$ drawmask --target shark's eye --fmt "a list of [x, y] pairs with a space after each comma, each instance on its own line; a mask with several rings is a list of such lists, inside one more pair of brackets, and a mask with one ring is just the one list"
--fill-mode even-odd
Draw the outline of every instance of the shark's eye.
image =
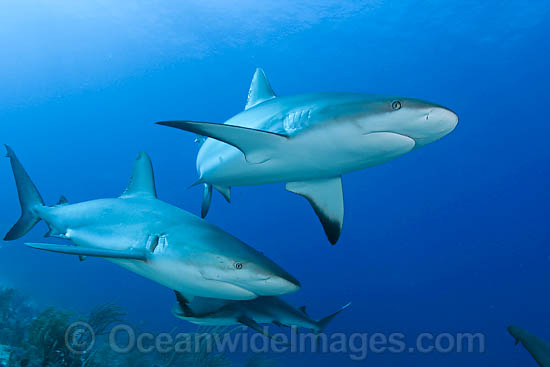
[[234, 265], [235, 269], [239, 270], [242, 269], [243, 265], [243, 264], [239, 262], [235, 262]]
[[392, 102], [391, 106], [393, 110], [398, 110], [400, 109], [402, 105], [401, 106], [401, 102], [396, 100]]

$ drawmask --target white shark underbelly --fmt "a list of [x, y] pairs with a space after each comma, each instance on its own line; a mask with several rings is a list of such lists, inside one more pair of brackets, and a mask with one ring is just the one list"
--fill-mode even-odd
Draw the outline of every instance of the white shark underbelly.
[[306, 134], [302, 137], [297, 137], [290, 141], [284, 150], [274, 153], [267, 161], [260, 163], [252, 163], [246, 160], [244, 154], [235, 148], [214, 140], [207, 142], [216, 145], [226, 145], [211, 148], [219, 154], [200, 154], [197, 165], [200, 177], [205, 182], [226, 186], [241, 186], [300, 181], [334, 177], [350, 172], [374, 166], [396, 158], [409, 152], [415, 147], [415, 141], [409, 137], [391, 132], [374, 132], [345, 139], [336, 137], [330, 132]]

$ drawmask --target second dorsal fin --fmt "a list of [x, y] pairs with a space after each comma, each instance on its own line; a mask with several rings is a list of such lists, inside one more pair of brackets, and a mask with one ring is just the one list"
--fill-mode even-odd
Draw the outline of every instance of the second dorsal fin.
[[134, 164], [132, 173], [129, 184], [120, 198], [141, 197], [151, 197], [156, 198], [156, 191], [153, 170], [151, 161], [146, 152], [140, 152]]
[[272, 89], [268, 80], [264, 72], [261, 68], [257, 68], [254, 75], [249, 89], [247, 102], [245, 108], [247, 110], [265, 101], [272, 99], [276, 97], [276, 95]]

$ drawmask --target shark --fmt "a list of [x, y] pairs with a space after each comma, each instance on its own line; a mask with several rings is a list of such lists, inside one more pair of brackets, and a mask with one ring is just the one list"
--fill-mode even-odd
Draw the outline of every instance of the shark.
[[64, 196], [53, 206], [46, 206], [39, 192], [12, 149], [6, 145], [7, 153], [15, 179], [22, 215], [5, 236], [6, 241], [15, 240], [25, 235], [41, 219], [50, 227], [45, 236], [69, 240], [72, 244], [30, 243], [25, 244], [36, 249], [79, 256], [82, 261], [90, 256], [104, 258], [127, 269], [180, 293], [191, 299], [196, 296], [235, 300], [248, 300], [263, 296], [276, 296], [294, 292], [300, 289], [300, 282], [269, 258], [216, 226], [190, 213], [158, 199], [151, 160], [145, 152], [140, 152], [135, 161], [129, 185], [120, 197], [100, 199], [70, 204]]
[[547, 342], [540, 338], [532, 334], [517, 326], [508, 326], [508, 332], [514, 337], [516, 345], [521, 343], [524, 347], [532, 356], [540, 367], [550, 367], [550, 346]]
[[288, 327], [308, 329], [317, 334], [323, 332], [328, 325], [340, 312], [349, 307], [351, 303], [345, 305], [335, 312], [318, 320], [313, 319], [307, 314], [305, 306], [295, 308], [279, 297], [273, 296], [258, 297], [252, 300], [240, 301], [231, 301], [196, 297], [191, 303], [181, 294], [176, 292], [177, 303], [172, 308], [173, 316], [198, 325], [217, 326], [244, 325], [268, 337], [272, 337], [261, 324], [271, 324], [281, 327]]
[[245, 109], [223, 123], [181, 120], [161, 121], [158, 124], [198, 134], [197, 141], [201, 143], [196, 160], [196, 166], [199, 177], [195, 184], [202, 184], [204, 188], [201, 214], [203, 219], [209, 211], [213, 189], [218, 190], [229, 203], [231, 187], [281, 183], [286, 183], [286, 190], [306, 198], [319, 218], [330, 243], [335, 244], [339, 239], [343, 224], [344, 210], [342, 175], [374, 166], [387, 162], [440, 139], [454, 130], [458, 122], [458, 117], [452, 110], [437, 104], [412, 98], [355, 93], [316, 93], [279, 97], [274, 92], [263, 70], [257, 69], [252, 80]]

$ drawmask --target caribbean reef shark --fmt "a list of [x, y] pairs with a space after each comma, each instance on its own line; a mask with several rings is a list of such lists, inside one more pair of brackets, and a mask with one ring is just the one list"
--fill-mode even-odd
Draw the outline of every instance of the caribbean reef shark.
[[103, 257], [127, 269], [186, 295], [190, 299], [196, 296], [238, 300], [254, 299], [259, 296], [280, 295], [297, 291], [300, 286], [298, 281], [279, 266], [259, 252], [213, 225], [183, 210], [157, 199], [152, 165], [147, 153], [140, 153], [135, 162], [129, 185], [120, 197], [95, 200], [69, 205], [64, 197], [56, 206], [46, 206], [41, 196], [11, 148], [7, 147], [7, 155], [10, 159], [19, 196], [22, 213], [21, 217], [6, 235], [5, 240], [14, 240], [23, 236], [42, 218], [49, 227], [48, 236], [71, 240], [77, 246], [36, 243], [27, 243], [31, 247], [48, 251], [77, 255], [82, 259], [88, 256]]
[[309, 317], [304, 306], [297, 309], [278, 297], [259, 297], [255, 299], [246, 301], [232, 301], [211, 299], [196, 297], [193, 302], [189, 302], [184, 296], [176, 292], [177, 303], [172, 310], [173, 314], [177, 317], [199, 325], [222, 326], [236, 325], [241, 324], [247, 326], [256, 331], [270, 337], [260, 324], [273, 324], [277, 326], [283, 326], [309, 329], [316, 333], [322, 332], [334, 317], [352, 304], [350, 302], [337, 311], [319, 320], [315, 320]]
[[256, 185], [285, 182], [288, 191], [301, 195], [309, 201], [320, 220], [330, 242], [334, 244], [338, 241], [343, 223], [344, 207], [341, 176], [346, 173], [370, 167], [389, 161], [437, 140], [453, 131], [459, 121], [457, 115], [443, 106], [411, 98], [349, 93], [319, 93], [280, 97], [275, 95], [263, 71], [257, 68], [251, 84], [245, 109], [222, 124], [192, 121], [164, 121], [159, 124], [195, 133], [208, 139], [198, 138], [202, 143], [195, 162], [200, 179], [195, 183], [205, 185], [201, 213], [204, 218], [210, 207], [212, 188], [217, 189], [229, 202], [231, 186]]
[[547, 342], [540, 338], [516, 326], [509, 326], [508, 329], [509, 333], [515, 338], [516, 344], [521, 343], [525, 348], [532, 356], [540, 366], [545, 367], [550, 367], [550, 346]]

